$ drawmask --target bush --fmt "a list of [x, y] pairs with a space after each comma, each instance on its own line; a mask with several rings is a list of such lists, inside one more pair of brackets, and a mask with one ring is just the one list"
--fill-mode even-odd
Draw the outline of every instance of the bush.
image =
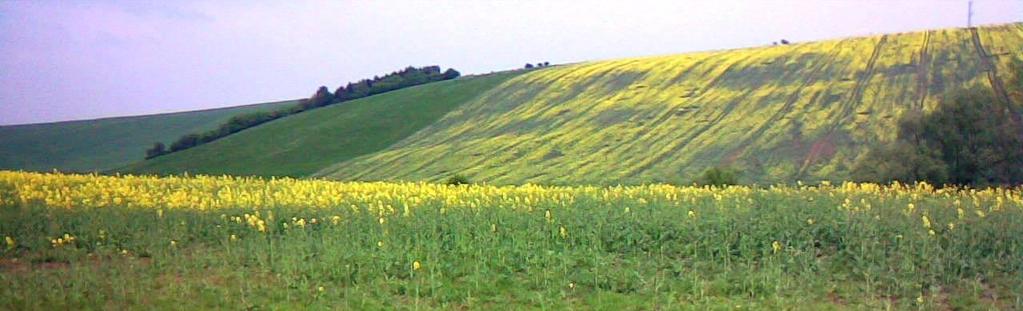
[[448, 179], [445, 183], [448, 185], [466, 185], [471, 184], [470, 180], [466, 177], [462, 175], [457, 175], [457, 174], [448, 178]]
[[695, 181], [698, 185], [709, 186], [719, 186], [738, 185], [738, 172], [734, 169], [719, 167], [714, 167], [705, 170], [699, 178]]

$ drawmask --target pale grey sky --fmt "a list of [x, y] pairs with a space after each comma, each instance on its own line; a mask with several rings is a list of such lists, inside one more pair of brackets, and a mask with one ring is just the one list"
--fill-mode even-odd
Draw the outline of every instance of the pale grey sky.
[[[389, 72], [411, 65], [437, 65], [456, 68], [466, 74], [515, 69], [528, 62], [547, 61], [558, 63], [765, 45], [782, 38], [803, 41], [947, 27], [965, 26], [967, 0], [909, 0], [591, 1], [88, 1], [0, 1], [0, 124], [30, 123], [204, 109], [304, 97], [323, 84], [333, 89], [346, 82]], [[975, 0], [977, 24], [1023, 21], [1023, 0]]]

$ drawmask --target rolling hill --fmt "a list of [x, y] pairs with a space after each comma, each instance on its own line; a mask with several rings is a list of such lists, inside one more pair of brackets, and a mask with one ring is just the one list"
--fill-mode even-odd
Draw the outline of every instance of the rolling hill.
[[0, 169], [43, 171], [55, 170], [66, 171], [103, 171], [123, 166], [143, 159], [147, 148], [157, 141], [168, 143], [187, 133], [212, 129], [232, 116], [248, 112], [271, 110], [297, 103], [295, 101], [282, 101], [268, 103], [206, 110], [138, 116], [24, 125], [0, 126]]
[[439, 180], [458, 173], [475, 180], [498, 184], [539, 183], [570, 184], [582, 183], [603, 184], [665, 182], [687, 182], [707, 167], [730, 166], [742, 169], [744, 182], [772, 183], [799, 180], [842, 180], [848, 177], [849, 167], [870, 147], [894, 138], [896, 122], [904, 112], [932, 108], [947, 91], [963, 87], [992, 87], [1000, 98], [1008, 98], [1004, 77], [1011, 59], [1023, 57], [1023, 23], [972, 29], [949, 29], [760, 48], [591, 62], [539, 70], [513, 78], [456, 109], [437, 122], [386, 149], [325, 168], [313, 176], [347, 180]]
[[1005, 84], [1012, 60], [1023, 58], [1023, 23], [967, 29], [948, 29], [755, 48], [589, 62], [445, 81], [386, 93], [275, 120], [203, 146], [122, 167], [122, 172], [170, 174], [183, 173], [318, 177], [345, 180], [442, 180], [458, 173], [472, 180], [498, 184], [542, 183], [555, 184], [631, 184], [657, 182], [687, 183], [708, 167], [731, 166], [742, 170], [742, 182], [765, 183], [848, 179], [850, 166], [868, 150], [895, 137], [895, 126], [903, 113], [933, 108], [947, 92], [962, 88], [986, 88], [1004, 100], [1019, 97], [1017, 86]]
[[168, 174], [180, 173], [276, 176], [306, 176], [330, 165], [382, 150], [441, 118], [450, 111], [522, 72], [504, 72], [494, 74], [430, 83], [324, 107], [286, 117], [251, 128], [210, 143], [130, 165], [118, 170], [129, 173]]

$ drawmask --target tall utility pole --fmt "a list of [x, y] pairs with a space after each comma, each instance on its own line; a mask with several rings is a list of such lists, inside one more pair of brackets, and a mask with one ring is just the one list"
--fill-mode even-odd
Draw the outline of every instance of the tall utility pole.
[[968, 5], [968, 27], [972, 27], [972, 19], [974, 11], [973, 10], [973, 0], [969, 0]]

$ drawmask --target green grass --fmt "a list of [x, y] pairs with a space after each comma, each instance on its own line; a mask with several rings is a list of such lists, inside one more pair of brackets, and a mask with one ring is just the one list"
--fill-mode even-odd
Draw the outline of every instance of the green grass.
[[293, 105], [296, 101], [276, 102], [217, 109], [150, 115], [24, 125], [0, 126], [0, 169], [10, 169], [40, 171], [58, 170], [63, 171], [103, 171], [123, 166], [144, 159], [146, 149], [156, 142], [170, 143], [184, 134], [212, 129], [236, 114], [258, 111], [267, 111]]
[[[420, 180], [441, 181], [457, 173], [472, 180], [497, 184], [635, 184], [655, 182], [688, 183], [710, 166], [734, 167], [742, 172], [741, 182], [766, 184], [797, 181], [847, 180], [851, 165], [871, 147], [894, 138], [896, 123], [905, 112], [933, 108], [946, 92], [965, 87], [990, 89], [992, 81], [987, 74], [990, 66], [998, 68], [997, 80], [1007, 79], [1012, 58], [1023, 58], [1023, 23], [980, 28], [976, 37], [967, 29], [950, 29], [760, 48], [591, 62], [533, 71], [503, 83], [480, 98], [462, 106], [429, 127], [384, 150], [334, 165], [313, 175], [344, 180]], [[992, 55], [990, 65], [982, 63], [982, 55]]]
[[432, 123], [460, 105], [485, 93], [495, 86], [521, 73], [516, 71], [437, 82], [373, 96], [313, 110], [280, 119], [240, 132], [214, 142], [128, 166], [118, 171], [137, 173], [173, 174], [185, 172], [200, 174], [219, 174], [277, 176], [304, 176], [336, 163], [381, 150]]

